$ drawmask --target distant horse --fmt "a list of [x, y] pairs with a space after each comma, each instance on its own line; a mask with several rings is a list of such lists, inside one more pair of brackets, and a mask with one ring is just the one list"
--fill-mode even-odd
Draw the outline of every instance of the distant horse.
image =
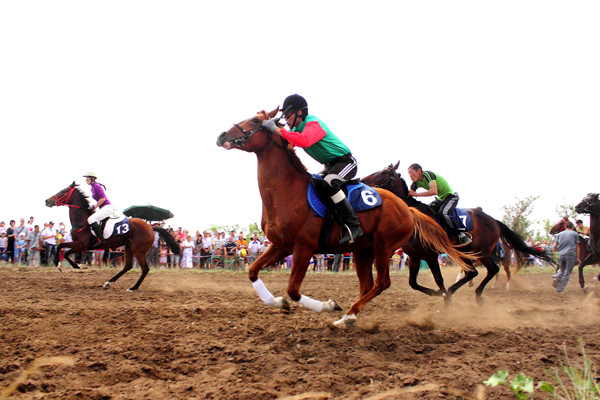
[[[256, 154], [258, 162], [258, 183], [263, 205], [261, 227], [272, 244], [250, 267], [249, 276], [255, 290], [265, 304], [288, 309], [288, 303], [281, 297], [275, 298], [257, 276], [264, 267], [274, 264], [292, 254], [292, 267], [287, 292], [292, 300], [313, 311], [332, 311], [341, 309], [333, 299], [323, 303], [300, 293], [300, 287], [308, 268], [310, 260], [319, 248], [319, 236], [325, 220], [315, 215], [307, 200], [307, 191], [311, 177], [294, 151], [288, 148], [287, 141], [263, 128], [261, 121], [274, 118], [279, 112], [279, 108], [268, 113], [262, 110], [255, 116], [234, 125], [230, 130], [219, 135], [217, 145], [226, 149], [237, 149]], [[430, 218], [416, 210], [410, 209], [389, 192], [378, 190], [382, 200], [381, 206], [357, 213], [364, 234], [356, 239], [352, 244], [342, 245], [338, 244], [340, 231], [338, 225], [334, 226], [326, 246], [319, 252], [340, 254], [353, 252], [356, 270], [360, 284], [360, 297], [334, 326], [342, 328], [352, 326], [356, 321], [356, 316], [367, 303], [390, 286], [389, 260], [395, 250], [404, 245], [413, 234], [438, 252], [445, 253], [463, 268], [470, 268], [460, 258], [465, 256], [452, 247], [444, 231]], [[377, 274], [374, 282], [372, 269], [374, 260]]]
[[[143, 220], [136, 218], [130, 218], [128, 231], [122, 235], [108, 237], [103, 249], [107, 250], [125, 246], [125, 265], [122, 271], [107, 281], [103, 287], [107, 288], [120, 277], [132, 268], [134, 254], [138, 261], [141, 269], [141, 275], [138, 281], [128, 291], [137, 290], [143, 281], [149, 270], [146, 260], [146, 256], [153, 244], [155, 238], [154, 231], [158, 232], [160, 236], [167, 244], [173, 253], [180, 254], [181, 250], [174, 238], [164, 229], [159, 227], [152, 227]], [[87, 220], [92, 213], [89, 209], [90, 203], [90, 198], [82, 192], [77, 184], [74, 182], [45, 201], [47, 207], [67, 205], [69, 209], [69, 215], [72, 228], [71, 233], [73, 242], [63, 243], [58, 245], [54, 262], [58, 265], [60, 251], [65, 247], [69, 249], [65, 252], [64, 257], [74, 269], [81, 268], [69, 257], [71, 254], [83, 252], [92, 249], [98, 243], [98, 239], [92, 234]]]
[[[579, 282], [583, 290], [587, 293], [588, 289], [585, 283], [583, 275], [583, 268], [587, 265], [595, 264], [600, 262], [600, 196], [594, 193], [590, 193], [578, 204], [575, 207], [575, 211], [580, 214], [590, 214], [590, 235], [587, 248], [583, 249], [580, 247], [580, 254], [581, 262], [578, 267], [579, 269]], [[600, 280], [600, 273], [597, 278]], [[585, 250], [585, 257], [583, 250]]]
[[[496, 220], [477, 208], [465, 209], [470, 215], [473, 222], [472, 242], [461, 248], [478, 255], [477, 260], [487, 268], [487, 275], [476, 289], [476, 300], [481, 306], [483, 302], [482, 294], [486, 284], [498, 273], [499, 268], [492, 258], [492, 253], [500, 238], [514, 249], [529, 254], [552, 263], [551, 257], [543, 252], [530, 247], [514, 232], [503, 223]], [[479, 274], [475, 268], [466, 269], [463, 277], [446, 290], [437, 258], [438, 252], [422, 245], [412, 237], [402, 249], [410, 256], [409, 271], [409, 280], [411, 287], [431, 296], [436, 295], [451, 295], [462, 286]], [[363, 178], [363, 182], [370, 186], [389, 190], [404, 201], [409, 207], [413, 207], [430, 216], [435, 217], [428, 205], [418, 201], [408, 195], [409, 190], [405, 181], [397, 171], [400, 162], [394, 165], [390, 165], [382, 170]], [[426, 261], [438, 286], [438, 291], [420, 286], [417, 282], [421, 258]], [[456, 236], [450, 238], [455, 244], [460, 244]], [[472, 266], [471, 260], [465, 259], [466, 263]]]

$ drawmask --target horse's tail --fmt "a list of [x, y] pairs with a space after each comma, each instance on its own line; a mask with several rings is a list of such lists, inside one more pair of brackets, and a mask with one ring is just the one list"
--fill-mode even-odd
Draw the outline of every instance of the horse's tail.
[[153, 230], [159, 233], [160, 237], [164, 240], [169, 247], [172, 253], [179, 255], [181, 254], [181, 249], [178, 243], [177, 242], [169, 232], [163, 228], [154, 226]]
[[503, 223], [497, 220], [496, 221], [501, 231], [501, 238], [503, 242], [511, 247], [516, 251], [534, 256], [535, 257], [554, 265], [556, 265], [556, 261], [552, 258], [552, 254], [535, 248], [527, 245], [517, 233], [513, 231], [507, 226]]
[[414, 233], [421, 243], [430, 248], [439, 254], [447, 254], [449, 258], [455, 262], [465, 271], [472, 270], [472, 267], [463, 260], [468, 259], [473, 261], [479, 259], [475, 254], [468, 252], [460, 252], [452, 245], [448, 237], [442, 227], [431, 218], [413, 207], [408, 207], [411, 213], [415, 222], [414, 229]]

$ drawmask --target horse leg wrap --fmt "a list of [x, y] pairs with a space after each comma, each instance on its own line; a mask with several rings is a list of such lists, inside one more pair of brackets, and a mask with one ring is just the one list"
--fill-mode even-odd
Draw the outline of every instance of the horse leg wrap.
[[261, 299], [265, 304], [270, 305], [270, 306], [275, 304], [275, 299], [273, 295], [271, 294], [262, 281], [262, 280], [259, 279], [252, 283], [252, 284], [255, 290]]
[[297, 302], [303, 307], [309, 309], [313, 311], [320, 312], [322, 311], [324, 306], [323, 302], [315, 300], [303, 295], [301, 295], [301, 299]]

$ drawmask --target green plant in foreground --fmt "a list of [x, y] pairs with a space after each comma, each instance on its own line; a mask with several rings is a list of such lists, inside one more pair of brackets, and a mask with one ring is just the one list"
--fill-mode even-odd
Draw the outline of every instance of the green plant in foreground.
[[[560, 361], [561, 370], [568, 379], [565, 382], [559, 373], [559, 369], [555, 369], [552, 376], [558, 386], [542, 381], [535, 385], [533, 378], [529, 377], [522, 373], [516, 376], [510, 383], [510, 388], [514, 393], [516, 398], [520, 400], [533, 399], [533, 394], [535, 390], [539, 390], [550, 393], [554, 399], [575, 400], [600, 400], [600, 386], [597, 382], [597, 377], [596, 368], [585, 352], [581, 339], [580, 343], [583, 364], [581, 368], [575, 367], [569, 358], [565, 348], [566, 365]], [[509, 371], [503, 370], [497, 372], [486, 381], [482, 382], [488, 386], [507, 385]]]
[[[522, 373], [519, 373], [514, 379], [510, 381], [510, 387], [518, 400], [525, 400], [529, 398], [533, 398], [533, 392], [538, 389], [543, 391], [552, 393], [554, 395], [555, 391], [555, 387], [547, 382], [539, 382], [537, 386], [534, 386], [534, 382], [533, 378], [529, 377]], [[497, 372], [486, 381], [482, 382], [486, 385], [493, 387], [499, 385], [506, 385], [509, 373], [508, 371], [503, 370]]]

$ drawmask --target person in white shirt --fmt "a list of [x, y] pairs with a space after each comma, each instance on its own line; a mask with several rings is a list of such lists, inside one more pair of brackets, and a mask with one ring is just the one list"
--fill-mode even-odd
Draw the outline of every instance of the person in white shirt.
[[183, 255], [181, 264], [182, 268], [189, 268], [189, 269], [193, 268], [193, 259], [192, 261], [193, 253], [193, 249], [194, 247], [192, 235], [188, 235], [181, 244], [181, 247], [183, 251]]
[[50, 266], [53, 260], [56, 253], [56, 247], [57, 249], [56, 240], [56, 231], [54, 227], [54, 224], [51, 220], [48, 225], [42, 232], [42, 240], [44, 241], [45, 253], [45, 265]]
[[200, 269], [203, 269], [207, 261], [209, 261], [212, 254], [212, 240], [211, 236], [209, 232], [205, 231], [204, 236], [202, 240], [202, 246], [200, 254]]

